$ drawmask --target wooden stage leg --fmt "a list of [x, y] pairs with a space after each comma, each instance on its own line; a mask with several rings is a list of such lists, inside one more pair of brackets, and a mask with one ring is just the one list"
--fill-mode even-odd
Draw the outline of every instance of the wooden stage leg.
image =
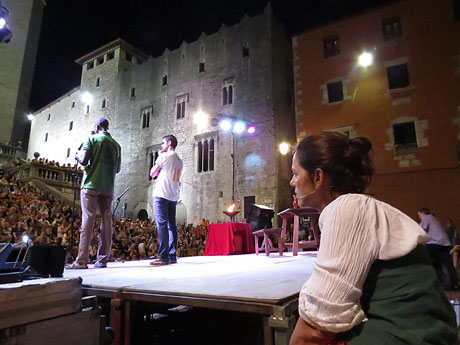
[[111, 326], [115, 333], [113, 345], [130, 345], [130, 305], [128, 301], [123, 300], [122, 292], [117, 292], [114, 297], [111, 301]]

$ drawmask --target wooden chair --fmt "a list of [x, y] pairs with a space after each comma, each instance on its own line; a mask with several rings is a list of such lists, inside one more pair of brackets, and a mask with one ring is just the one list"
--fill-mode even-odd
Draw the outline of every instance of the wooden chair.
[[[282, 255], [281, 247], [278, 244], [278, 248], [274, 247], [271, 238], [270, 240], [270, 235], [271, 235], [278, 239], [279, 244], [280, 236], [283, 230], [282, 228], [268, 228], [259, 230], [253, 232], [255, 243], [255, 252], [257, 256], [260, 251], [265, 251], [266, 255], [269, 256], [270, 252], [279, 251], [280, 255]], [[259, 238], [263, 237], [262, 246], [259, 248]]]
[[[277, 214], [283, 219], [282, 230], [278, 244], [280, 255], [281, 255], [285, 248], [292, 248], [293, 255], [297, 257], [299, 248], [310, 248], [318, 250], [320, 245], [320, 237], [318, 223], [320, 212], [313, 208], [306, 207], [302, 208], [289, 208]], [[299, 241], [299, 237], [300, 217], [309, 217], [311, 221], [311, 226], [314, 239], [306, 241]], [[292, 242], [286, 242], [286, 233], [289, 219], [294, 219], [294, 227], [292, 237]]]

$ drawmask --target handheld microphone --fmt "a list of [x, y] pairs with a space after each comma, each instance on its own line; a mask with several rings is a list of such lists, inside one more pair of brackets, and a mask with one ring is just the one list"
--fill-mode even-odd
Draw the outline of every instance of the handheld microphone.
[[81, 150], [82, 146], [83, 148], [84, 142], [82, 142], [79, 146], [77, 150], [79, 150], [77, 151]]

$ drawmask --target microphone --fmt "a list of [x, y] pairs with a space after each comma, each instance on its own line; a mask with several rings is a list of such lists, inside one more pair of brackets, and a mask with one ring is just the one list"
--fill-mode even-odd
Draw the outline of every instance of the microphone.
[[301, 196], [297, 196], [298, 201], [299, 200], [304, 198], [312, 194], [316, 193], [316, 190], [315, 190], [311, 192]]
[[77, 150], [79, 150], [77, 151], [81, 150], [82, 146], [83, 148], [84, 142], [82, 142], [79, 146]]

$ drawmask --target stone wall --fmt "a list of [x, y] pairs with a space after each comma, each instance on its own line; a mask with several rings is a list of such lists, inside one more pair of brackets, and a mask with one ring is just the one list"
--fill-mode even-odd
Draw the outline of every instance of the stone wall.
[[[153, 218], [152, 194], [155, 182], [148, 175], [152, 156], [159, 150], [162, 137], [173, 133], [178, 139], [177, 151], [185, 163], [181, 181], [181, 203], [178, 207], [178, 219], [197, 224], [204, 217], [212, 222], [229, 220], [222, 212], [230, 204], [232, 197], [232, 152], [234, 153], [235, 175], [235, 199], [241, 212], [236, 219], [244, 222], [244, 197], [255, 196], [255, 203], [279, 208], [279, 200], [287, 200], [286, 195], [292, 194], [286, 185], [280, 185], [278, 143], [279, 138], [295, 138], [293, 112], [288, 101], [290, 74], [289, 41], [281, 26], [275, 22], [269, 5], [262, 14], [252, 17], [244, 16], [239, 24], [228, 27], [224, 25], [215, 34], [202, 34], [197, 41], [183, 44], [175, 50], [166, 50], [161, 57], [147, 57], [124, 42], [108, 44], [78, 60], [83, 66], [81, 86], [37, 112], [32, 128], [29, 156], [38, 150], [44, 157], [66, 163], [73, 161], [75, 150], [88, 133], [99, 116], [106, 116], [110, 122], [109, 130], [122, 147], [122, 169], [116, 180], [116, 194], [130, 186], [130, 191], [123, 197], [122, 204], [126, 204], [126, 212], [135, 215], [143, 209]], [[256, 134], [230, 134], [214, 126], [223, 117], [250, 121], [257, 126]], [[198, 143], [214, 139], [214, 171], [198, 172]], [[208, 114], [211, 121], [198, 125], [193, 122], [194, 114], [199, 111]], [[231, 85], [233, 93], [232, 104], [223, 105], [223, 88]], [[94, 97], [89, 112], [81, 97], [87, 91]], [[185, 103], [185, 116], [177, 118], [177, 103]], [[145, 126], [145, 116], [149, 112], [149, 127]], [[69, 131], [69, 122], [73, 120], [73, 129]], [[43, 141], [48, 130], [48, 142]], [[105, 98], [106, 108], [100, 107]], [[111, 51], [114, 57], [106, 59]], [[66, 157], [69, 147], [72, 153]], [[284, 168], [283, 175], [290, 174]]]

